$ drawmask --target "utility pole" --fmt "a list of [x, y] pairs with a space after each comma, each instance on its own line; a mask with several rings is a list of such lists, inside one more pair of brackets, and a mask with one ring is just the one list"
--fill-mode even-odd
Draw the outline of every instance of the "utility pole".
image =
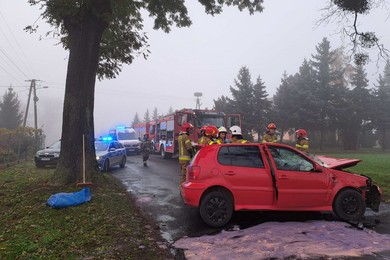
[[[37, 149], [38, 141], [38, 134], [37, 129], [38, 131], [37, 122], [37, 104], [38, 98], [36, 95], [36, 81], [40, 81], [39, 80], [33, 79], [32, 80], [28, 80], [26, 81], [30, 81], [29, 93], [27, 103], [23, 124], [23, 129], [25, 128], [26, 124], [27, 118], [30, 102], [32, 91], [34, 96], [33, 98], [34, 102], [34, 122], [35, 130], [34, 153]], [[21, 139], [19, 136], [18, 153], [18, 162], [20, 158], [20, 149], [21, 143]]]

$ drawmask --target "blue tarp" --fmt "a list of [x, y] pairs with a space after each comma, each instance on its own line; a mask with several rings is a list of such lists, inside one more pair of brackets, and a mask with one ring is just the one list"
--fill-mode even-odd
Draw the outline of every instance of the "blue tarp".
[[82, 190], [78, 192], [68, 193], [58, 193], [51, 196], [50, 197], [47, 202], [48, 206], [52, 207], [53, 208], [63, 208], [71, 206], [76, 206], [82, 204], [91, 200], [92, 196], [91, 192], [89, 188], [83, 188]]

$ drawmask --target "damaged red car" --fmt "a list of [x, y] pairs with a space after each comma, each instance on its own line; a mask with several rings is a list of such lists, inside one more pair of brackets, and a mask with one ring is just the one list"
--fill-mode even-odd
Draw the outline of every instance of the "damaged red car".
[[230, 144], [214, 145], [203, 147], [194, 157], [187, 168], [186, 180], [182, 185], [182, 196], [185, 203], [199, 208], [200, 216], [207, 225], [214, 227], [220, 227], [226, 225], [230, 220], [234, 211], [245, 210], [309, 211], [331, 211], [339, 218], [346, 221], [356, 221], [361, 219], [367, 206], [374, 211], [378, 211], [381, 198], [381, 189], [372, 183], [371, 178], [344, 170], [362, 161], [358, 159], [339, 159], [322, 156], [312, 156], [301, 152], [294, 148], [287, 145], [266, 143], [262, 144], [252, 143], [249, 144]]

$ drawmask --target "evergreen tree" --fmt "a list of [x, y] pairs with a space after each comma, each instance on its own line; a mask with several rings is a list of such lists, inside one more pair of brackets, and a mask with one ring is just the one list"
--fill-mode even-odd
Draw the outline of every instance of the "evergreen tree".
[[153, 111], [152, 120], [155, 121], [158, 119], [158, 111], [156, 106]]
[[235, 110], [234, 109], [232, 100], [227, 97], [223, 95], [222, 96], [217, 98], [217, 100], [214, 99], [214, 107], [213, 109], [225, 112], [225, 113], [230, 114], [234, 113]]
[[389, 149], [390, 145], [390, 108], [389, 110], [390, 104], [390, 61], [387, 60], [384, 70], [384, 76], [380, 75], [378, 81], [378, 85], [374, 89], [375, 112], [373, 115], [372, 120], [375, 127], [379, 133], [379, 142], [383, 150]]
[[318, 101], [318, 116], [317, 127], [320, 133], [320, 149], [324, 149], [324, 144], [333, 141], [326, 137], [329, 130], [335, 131], [337, 127], [336, 116], [336, 110], [335, 105], [343, 98], [341, 94], [345, 93], [343, 76], [342, 72], [333, 70], [332, 65], [335, 60], [335, 51], [331, 51], [330, 42], [325, 38], [323, 38], [322, 42], [317, 45], [316, 48], [317, 53], [311, 57], [314, 59], [311, 61], [316, 72], [317, 83], [315, 86], [316, 88], [313, 93]]
[[174, 113], [174, 111], [172, 107], [170, 107], [168, 111], [168, 114], [170, 114]]
[[253, 129], [258, 135], [258, 140], [261, 140], [260, 135], [264, 130], [271, 119], [267, 117], [271, 108], [272, 103], [268, 98], [268, 94], [266, 90], [266, 87], [259, 76], [256, 80], [256, 82], [253, 86], [253, 99], [254, 111], [253, 120], [252, 118], [254, 125], [253, 124]]
[[140, 123], [140, 119], [137, 111], [136, 113], [133, 120], [132, 124], [133, 126], [138, 123]]
[[148, 108], [144, 116], [144, 122], [148, 122], [147, 123], [151, 121], [150, 116]]
[[23, 116], [21, 111], [20, 110], [20, 100], [19, 102], [18, 95], [11, 89], [13, 88], [9, 88], [9, 90], [4, 94], [2, 103], [1, 101], [0, 104], [0, 128], [5, 128], [10, 130], [14, 130], [15, 129], [21, 125]]
[[232, 94], [235, 112], [241, 115], [242, 125], [242, 130], [243, 134], [245, 133], [246, 138], [252, 139], [250, 134], [253, 129], [257, 129], [258, 122], [254, 122], [255, 107], [253, 100], [253, 84], [251, 80], [251, 76], [248, 68], [245, 66], [239, 70], [239, 74], [235, 80], [235, 87], [237, 88], [229, 87]]

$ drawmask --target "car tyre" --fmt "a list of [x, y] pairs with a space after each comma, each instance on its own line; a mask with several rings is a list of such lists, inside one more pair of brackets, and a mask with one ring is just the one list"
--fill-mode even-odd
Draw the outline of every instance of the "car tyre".
[[121, 163], [120, 162], [120, 167], [123, 168], [125, 167], [126, 161], [126, 156], [123, 156]]
[[348, 189], [340, 192], [336, 197], [333, 204], [333, 209], [337, 217], [343, 220], [348, 221], [359, 221], [363, 216], [365, 212], [366, 208], [365, 202], [362, 196], [357, 190]]
[[110, 164], [108, 159], [107, 158], [104, 162], [103, 167], [103, 172], [108, 172], [110, 167]]
[[212, 191], [207, 193], [201, 201], [199, 209], [200, 214], [203, 221], [208, 225], [212, 227], [221, 227], [225, 225], [230, 221], [233, 214], [233, 201], [230, 194], [226, 192], [220, 191]]

